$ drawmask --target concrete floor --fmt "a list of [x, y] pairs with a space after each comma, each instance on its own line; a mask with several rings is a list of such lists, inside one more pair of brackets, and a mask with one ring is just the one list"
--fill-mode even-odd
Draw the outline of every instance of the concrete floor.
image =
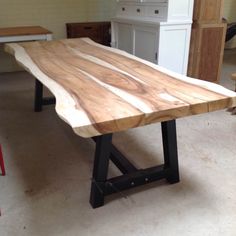
[[[222, 111], [177, 120], [180, 171], [181, 175], [181, 182], [175, 185], [170, 185], [162, 181], [109, 197], [104, 207], [93, 210], [88, 202], [89, 197], [94, 148], [93, 142], [76, 136], [68, 125], [58, 118], [54, 110], [53, 106], [45, 108], [43, 112], [37, 114], [32, 111], [33, 95], [33, 81], [28, 73], [0, 74], [0, 141], [2, 145], [6, 164], [7, 177], [0, 177], [0, 206], [1, 210], [0, 225], [0, 236], [33, 236], [65, 236], [89, 236], [93, 235], [104, 236], [150, 236], [154, 235], [167, 236], [185, 235], [210, 236], [236, 236], [236, 144], [236, 117]], [[140, 166], [145, 167], [157, 164], [162, 162], [162, 154], [160, 125], [156, 124], [116, 134], [114, 138], [114, 143]], [[233, 90], [234, 86], [229, 77], [232, 72], [236, 72], [236, 54], [228, 52], [226, 56], [222, 76], [222, 84]], [[114, 175], [118, 172], [112, 165], [110, 175]]]

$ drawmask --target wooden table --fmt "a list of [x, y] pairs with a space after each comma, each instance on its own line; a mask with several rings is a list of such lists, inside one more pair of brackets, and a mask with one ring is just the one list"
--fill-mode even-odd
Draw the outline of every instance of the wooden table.
[[[7, 44], [5, 50], [14, 55], [16, 59], [23, 67], [37, 78], [36, 91], [36, 111], [40, 111], [44, 100], [42, 96], [42, 84], [49, 88], [56, 98], [56, 111], [61, 118], [71, 126], [75, 133], [85, 138], [92, 137], [96, 142], [96, 148], [90, 202], [94, 208], [104, 205], [104, 196], [117, 192], [164, 178], [171, 183], [179, 182], [178, 158], [177, 149], [176, 126], [175, 119], [182, 117], [209, 112], [230, 107], [236, 105], [236, 93], [216, 84], [189, 78], [171, 72], [119, 50], [103, 46], [86, 39], [69, 39], [57, 41]], [[138, 169], [126, 159], [124, 155], [112, 145], [112, 133], [150, 124], [161, 122], [164, 154], [164, 164], [146, 169]], [[124, 173], [120, 176], [109, 179], [107, 177], [109, 159]]]
[[4, 28], [0, 28], [0, 43], [16, 42], [29, 41], [41, 40], [48, 41], [52, 39], [52, 32], [51, 32], [46, 29], [39, 26], [26, 26], [22, 27], [16, 27]]

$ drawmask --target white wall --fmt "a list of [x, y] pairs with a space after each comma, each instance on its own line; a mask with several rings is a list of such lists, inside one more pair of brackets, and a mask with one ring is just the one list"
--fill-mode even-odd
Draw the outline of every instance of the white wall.
[[110, 20], [110, 18], [114, 16], [115, 10], [115, 6], [116, 0], [87, 0], [88, 13], [87, 20], [90, 21], [103, 21]]
[[224, 0], [224, 17], [230, 22], [236, 22], [236, 0]]
[[[236, 22], [236, 0], [224, 0], [224, 16], [228, 21], [229, 23], [234, 22]], [[234, 38], [227, 42], [225, 46], [225, 48], [236, 48], [236, 37], [234, 37]]]
[[[0, 27], [26, 26], [33, 25], [39, 25], [44, 27], [48, 29], [53, 32], [53, 36], [55, 39], [62, 38], [66, 38], [66, 32], [65, 23], [70, 22], [102, 21], [110, 20], [114, 12], [115, 0], [0, 0]], [[0, 72], [5, 72], [19, 69], [16, 64], [12, 57], [8, 55], [3, 52], [2, 46], [0, 46]]]

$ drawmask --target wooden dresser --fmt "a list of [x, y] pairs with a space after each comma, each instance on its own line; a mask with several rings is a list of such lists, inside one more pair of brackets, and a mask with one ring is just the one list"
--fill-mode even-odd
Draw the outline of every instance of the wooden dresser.
[[111, 38], [111, 31], [110, 33], [111, 23], [109, 22], [87, 22], [85, 23], [68, 23], [66, 24], [67, 32], [67, 36], [68, 38], [72, 38], [87, 37], [93, 40], [98, 43], [108, 46], [110, 46]]
[[227, 26], [226, 23], [222, 22], [223, 10], [223, 0], [195, 0], [194, 9], [194, 13], [193, 17], [194, 21], [192, 28], [188, 69], [188, 76], [208, 81], [214, 82], [218, 83], [220, 78], [221, 72], [221, 67], [223, 58], [225, 38], [226, 30]]

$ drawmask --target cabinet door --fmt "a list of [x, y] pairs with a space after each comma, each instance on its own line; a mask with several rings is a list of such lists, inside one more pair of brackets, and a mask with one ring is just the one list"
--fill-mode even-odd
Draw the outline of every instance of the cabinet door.
[[132, 25], [128, 24], [118, 23], [117, 26], [117, 48], [125, 51], [131, 54], [133, 54], [133, 29]]
[[188, 76], [212, 82], [219, 82], [221, 74], [221, 68], [224, 48], [225, 36], [227, 25], [223, 23], [224, 24], [194, 24], [192, 29], [191, 40], [191, 44], [189, 57], [188, 70]]
[[134, 55], [141, 58], [154, 63], [157, 63], [157, 58], [158, 38], [158, 29], [151, 27], [141, 27], [135, 26], [134, 29]]
[[160, 41], [159, 48], [158, 63], [159, 65], [164, 67], [175, 72], [186, 75], [187, 71], [188, 56], [189, 52], [190, 38], [191, 28], [191, 24], [187, 24], [189, 25], [181, 25], [165, 26], [161, 26], [160, 29]]

